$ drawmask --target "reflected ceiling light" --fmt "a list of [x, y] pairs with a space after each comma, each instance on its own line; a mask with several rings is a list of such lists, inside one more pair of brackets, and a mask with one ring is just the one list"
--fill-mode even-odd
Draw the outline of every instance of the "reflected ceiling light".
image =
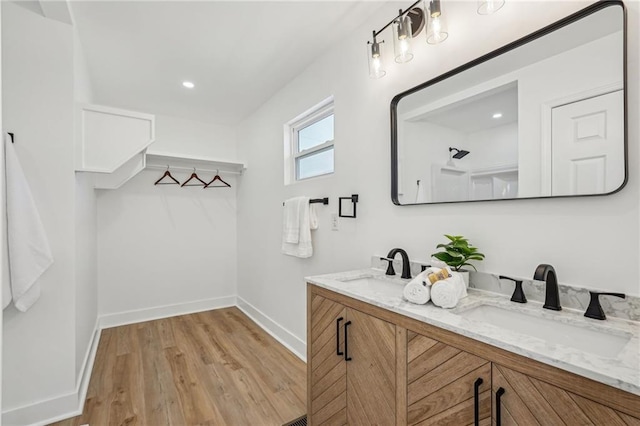
[[393, 26], [394, 32], [394, 43], [395, 61], [398, 63], [405, 63], [410, 61], [413, 59], [413, 55], [411, 45], [412, 34], [411, 23], [411, 18], [407, 15], [403, 15], [403, 11], [399, 9], [399, 15], [394, 22]]
[[502, 113], [498, 112], [496, 113], [494, 113], [492, 117], [492, 118], [497, 119], [502, 117], [503, 116]]
[[494, 13], [503, 7], [505, 3], [505, 0], [478, 0], [477, 7], [477, 13], [481, 15], [489, 15]]
[[369, 67], [369, 72], [370, 78], [377, 79], [382, 77], [386, 75], [386, 71], [384, 69], [382, 50], [381, 47], [381, 43], [384, 43], [384, 40], [378, 42], [376, 39], [376, 33], [377, 32], [373, 31], [373, 42], [367, 42], [367, 48]]
[[195, 87], [194, 83], [189, 81], [183, 81], [182, 84], [185, 88], [187, 88], [191, 89]]
[[426, 1], [424, 2], [426, 14], [428, 18], [426, 35], [428, 44], [437, 44], [445, 41], [448, 37], [448, 33], [446, 30], [446, 24], [442, 14], [441, 4], [440, 0], [430, 0], [428, 8], [426, 5]]

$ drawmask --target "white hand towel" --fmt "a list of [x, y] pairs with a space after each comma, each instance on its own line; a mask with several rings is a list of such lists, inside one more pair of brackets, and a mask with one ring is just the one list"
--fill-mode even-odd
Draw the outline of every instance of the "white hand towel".
[[285, 201], [283, 211], [283, 242], [297, 244], [299, 240], [300, 224], [300, 216], [304, 207], [305, 202], [308, 204], [309, 197], [295, 197]]
[[417, 187], [415, 203], [424, 203], [426, 202], [426, 198], [424, 192], [424, 186], [423, 181], [422, 179], [417, 181]]
[[29, 187], [12, 143], [5, 141], [7, 232], [8, 248], [12, 299], [17, 309], [23, 312], [27, 311], [37, 300], [40, 295], [40, 287], [37, 281], [53, 262], [53, 258], [46, 234]]
[[438, 281], [431, 286], [431, 299], [434, 305], [447, 309], [455, 307], [458, 303], [460, 299], [460, 286], [456, 278], [451, 277], [444, 280]]
[[426, 285], [427, 279], [427, 270], [418, 275], [404, 287], [403, 294], [406, 300], [412, 303], [417, 304], [426, 304], [430, 299], [430, 285]]
[[457, 283], [460, 289], [460, 294], [459, 298], [461, 299], [465, 297], [467, 297], [468, 293], [467, 291], [467, 287], [463, 277], [461, 273], [457, 272], [451, 272], [452, 277], [451, 278], [458, 282]]
[[[285, 216], [283, 220], [284, 227], [283, 232], [282, 252], [287, 255], [302, 258], [307, 258], [313, 256], [313, 251], [311, 235], [311, 230], [318, 228], [318, 221], [315, 206], [311, 207], [309, 203], [309, 197], [298, 197], [300, 205], [297, 217], [293, 218]], [[296, 221], [298, 230], [298, 238], [297, 242], [288, 242], [286, 238], [286, 230], [287, 222]], [[284, 203], [286, 208], [287, 202]]]

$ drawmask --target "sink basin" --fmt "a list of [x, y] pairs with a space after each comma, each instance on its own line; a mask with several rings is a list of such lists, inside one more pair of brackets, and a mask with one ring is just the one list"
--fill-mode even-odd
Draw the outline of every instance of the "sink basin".
[[401, 295], [404, 287], [404, 283], [395, 281], [392, 279], [381, 279], [371, 276], [364, 276], [366, 277], [361, 277], [339, 280], [344, 283], [343, 288], [349, 290], [356, 291], [361, 288], [366, 288], [367, 292], [372, 292], [379, 296], [397, 297]]
[[542, 339], [549, 342], [566, 346], [586, 352], [608, 358], [616, 357], [630, 340], [630, 335], [617, 335], [610, 332], [557, 321], [549, 318], [531, 315], [527, 313], [504, 309], [491, 305], [481, 305], [459, 313], [463, 317], [477, 321], [488, 323], [498, 327], [522, 334]]

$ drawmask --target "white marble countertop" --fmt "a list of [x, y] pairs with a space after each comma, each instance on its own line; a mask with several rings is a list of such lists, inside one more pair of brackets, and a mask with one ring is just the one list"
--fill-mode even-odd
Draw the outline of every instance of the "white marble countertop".
[[[640, 322], [612, 318], [602, 321], [585, 318], [582, 312], [570, 309], [555, 311], [544, 309], [538, 301], [521, 304], [511, 302], [508, 297], [480, 290], [469, 289], [469, 296], [461, 300], [456, 308], [449, 310], [437, 307], [430, 302], [425, 305], [416, 305], [405, 300], [402, 295], [403, 287], [409, 280], [386, 276], [382, 270], [372, 269], [359, 270], [315, 276], [304, 278], [307, 282], [388, 310], [474, 339], [635, 394], [640, 396]], [[615, 357], [606, 357], [584, 350], [584, 341], [576, 347], [554, 342], [465, 317], [465, 313], [480, 305], [492, 305], [508, 311], [515, 311], [557, 322], [573, 325], [615, 336], [622, 336], [630, 339]]]

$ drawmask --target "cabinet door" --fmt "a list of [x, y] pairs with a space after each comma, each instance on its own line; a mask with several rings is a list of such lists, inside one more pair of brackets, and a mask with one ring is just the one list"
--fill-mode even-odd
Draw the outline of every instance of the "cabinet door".
[[409, 425], [474, 425], [476, 420], [476, 410], [478, 425], [489, 425], [491, 418], [491, 365], [489, 361], [419, 334], [409, 331], [407, 335], [407, 398], [408, 410], [407, 417]]
[[501, 394], [494, 405], [493, 424], [498, 426], [517, 425], [539, 425], [543, 426], [566, 425], [623, 426], [640, 425], [640, 420], [555, 386], [497, 364], [493, 364], [493, 390], [496, 395]]
[[346, 329], [347, 338], [345, 348], [349, 360], [345, 363], [347, 367], [347, 421], [350, 426], [361, 425], [395, 425], [396, 371], [395, 344], [395, 325], [355, 310], [347, 309], [347, 316], [350, 323]]
[[340, 304], [314, 294], [308, 307], [310, 318], [308, 334], [308, 342], [310, 349], [308, 356], [308, 371], [309, 400], [308, 415], [311, 425], [346, 425], [346, 365], [343, 355], [337, 354], [344, 349], [344, 339], [343, 328], [346, 321], [346, 308]]

